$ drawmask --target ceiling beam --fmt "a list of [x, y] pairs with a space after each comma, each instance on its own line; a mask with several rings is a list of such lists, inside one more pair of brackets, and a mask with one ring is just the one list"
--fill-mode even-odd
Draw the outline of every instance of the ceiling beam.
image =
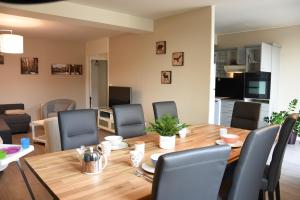
[[83, 5], [78, 4], [66, 1], [61, 1], [57, 2], [44, 4], [22, 5], [0, 3], [1, 9], [3, 11], [5, 7], [9, 13], [12, 14], [12, 9], [18, 11], [19, 13], [23, 11], [31, 14], [31, 16], [35, 14], [39, 14], [46, 15], [54, 17], [66, 18], [68, 20], [75, 20], [88, 24], [95, 26], [110, 28], [114, 30], [120, 30], [134, 32], [153, 32], [154, 26], [153, 20], [122, 13]]

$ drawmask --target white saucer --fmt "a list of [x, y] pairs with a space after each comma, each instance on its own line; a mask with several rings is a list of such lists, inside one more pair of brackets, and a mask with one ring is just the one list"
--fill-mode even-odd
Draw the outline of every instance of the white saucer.
[[118, 150], [123, 149], [128, 147], [128, 144], [125, 142], [121, 142], [120, 144], [116, 146], [112, 146], [112, 150]]
[[[237, 141], [237, 142], [233, 144], [229, 143], [227, 144], [230, 146], [234, 148], [237, 148], [242, 146], [244, 144], [240, 141]], [[218, 140], [216, 140], [216, 144], [220, 145], [224, 145], [228, 143], [226, 143], [222, 140], [220, 139]]]
[[154, 174], [155, 170], [155, 168], [154, 167], [147, 164], [148, 163], [143, 163], [141, 167], [143, 167], [141, 168], [147, 172]]

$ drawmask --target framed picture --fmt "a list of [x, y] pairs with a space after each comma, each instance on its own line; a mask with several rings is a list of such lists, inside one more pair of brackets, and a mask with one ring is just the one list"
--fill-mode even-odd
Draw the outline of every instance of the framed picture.
[[184, 64], [184, 52], [176, 52], [172, 53], [172, 66], [183, 66]]
[[161, 84], [171, 84], [172, 78], [172, 71], [161, 71]]
[[83, 66], [78, 64], [52, 64], [51, 67], [51, 74], [54, 75], [82, 75], [83, 73]]
[[83, 66], [81, 65], [75, 64], [71, 64], [70, 67], [70, 74], [73, 75], [82, 75], [83, 73]]
[[51, 67], [51, 74], [54, 75], [69, 75], [70, 73], [70, 66], [67, 64], [52, 64]]
[[4, 56], [2, 55], [0, 55], [0, 64], [4, 64]]
[[157, 42], [156, 43], [156, 53], [157, 55], [162, 54], [166, 54], [166, 41], [159, 41]]
[[38, 58], [30, 57], [21, 57], [21, 74], [38, 74]]

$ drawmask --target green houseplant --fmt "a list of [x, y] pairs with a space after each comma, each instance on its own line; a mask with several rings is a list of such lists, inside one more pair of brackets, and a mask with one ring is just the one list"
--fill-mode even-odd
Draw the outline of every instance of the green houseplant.
[[147, 131], [155, 132], [159, 134], [160, 136], [160, 142], [159, 144], [161, 148], [166, 149], [171, 149], [175, 148], [176, 136], [177, 133], [181, 130], [187, 127], [189, 125], [184, 124], [180, 124], [177, 118], [172, 116], [168, 114], [167, 114], [162, 117], [163, 118], [156, 119], [154, 123], [151, 122], [149, 126], [146, 130]]
[[[273, 112], [272, 113], [270, 117], [266, 117], [265, 116], [264, 121], [272, 125], [282, 125], [287, 117], [293, 112], [294, 112], [296, 108], [298, 103], [298, 99], [293, 99], [289, 104], [287, 111]], [[299, 137], [300, 135], [300, 118], [298, 118], [291, 134], [288, 143], [291, 144], [295, 144], [295, 142], [298, 134]]]

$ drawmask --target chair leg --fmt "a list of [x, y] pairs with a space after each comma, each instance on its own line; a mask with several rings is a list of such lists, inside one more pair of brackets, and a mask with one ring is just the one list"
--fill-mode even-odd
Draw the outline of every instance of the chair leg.
[[268, 200], [274, 200], [274, 192], [268, 192]]
[[260, 189], [259, 196], [259, 200], [265, 200], [265, 191], [261, 190]]
[[276, 196], [276, 200], [280, 200], [280, 185], [279, 180], [278, 182], [275, 189]]

